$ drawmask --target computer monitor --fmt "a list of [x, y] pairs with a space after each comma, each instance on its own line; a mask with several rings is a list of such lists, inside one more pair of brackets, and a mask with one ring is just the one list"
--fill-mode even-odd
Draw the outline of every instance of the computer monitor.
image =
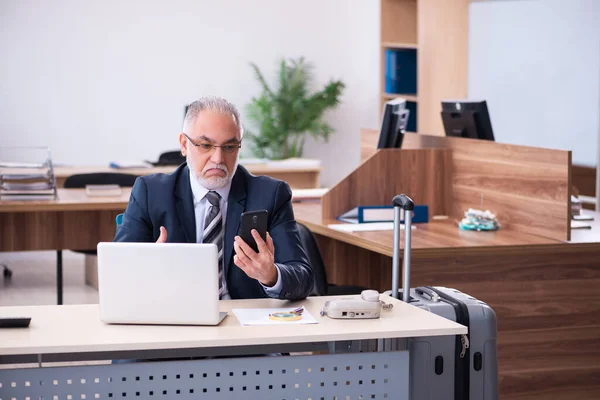
[[495, 141], [490, 118], [486, 101], [456, 100], [443, 100], [441, 114], [446, 136], [486, 140]]
[[379, 139], [377, 149], [387, 148], [400, 148], [410, 112], [406, 107], [406, 99], [398, 97], [385, 103], [383, 113]]

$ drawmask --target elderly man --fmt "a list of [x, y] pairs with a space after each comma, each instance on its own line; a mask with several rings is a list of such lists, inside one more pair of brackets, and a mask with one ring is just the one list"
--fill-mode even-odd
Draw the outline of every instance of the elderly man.
[[[197, 100], [188, 107], [179, 141], [182, 153], [187, 161], [170, 174], [157, 174], [140, 177], [135, 182], [130, 199], [114, 241], [129, 242], [145, 242], [216, 243], [219, 251], [220, 299], [235, 299], [269, 297], [293, 300], [305, 298], [313, 289], [314, 277], [301, 243], [291, 204], [291, 191], [287, 183], [264, 176], [254, 176], [237, 163], [242, 140], [243, 130], [238, 112], [233, 105], [224, 99], [211, 97]], [[258, 246], [257, 253], [238, 236], [241, 213], [255, 210], [268, 210], [268, 234], [265, 242], [254, 229], [252, 231]]]

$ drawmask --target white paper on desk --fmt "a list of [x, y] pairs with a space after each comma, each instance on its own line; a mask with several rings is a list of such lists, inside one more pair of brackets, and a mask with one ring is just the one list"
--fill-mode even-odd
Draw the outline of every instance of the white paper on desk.
[[295, 321], [283, 321], [271, 320], [268, 314], [282, 312], [289, 312], [294, 308], [264, 308], [262, 309], [250, 308], [248, 309], [232, 309], [233, 312], [242, 325], [247, 326], [274, 325], [312, 324], [318, 323], [318, 321], [305, 309], [302, 314], [302, 319]]
[[86, 194], [93, 197], [95, 196], [99, 197], [118, 196], [122, 196], [122, 190], [120, 186], [115, 184], [108, 184], [106, 185], [86, 185], [85, 190], [86, 188]]
[[[394, 227], [394, 222], [372, 222], [370, 223], [358, 223], [354, 224], [350, 223], [344, 224], [329, 224], [328, 228], [344, 232], [350, 232], [373, 231], [393, 231]], [[405, 230], [404, 224], [401, 224], [400, 228]], [[417, 229], [413, 224], [410, 229]]]
[[319, 199], [323, 197], [329, 190], [329, 188], [314, 188], [312, 189], [292, 189], [292, 201], [296, 201], [312, 199]]

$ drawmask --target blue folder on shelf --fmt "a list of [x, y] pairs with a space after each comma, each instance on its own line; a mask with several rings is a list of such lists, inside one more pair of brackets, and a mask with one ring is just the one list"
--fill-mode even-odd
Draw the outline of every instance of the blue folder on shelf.
[[417, 95], [417, 50], [413, 49], [386, 49], [385, 54], [385, 89], [386, 93], [395, 94], [404, 94]]
[[[341, 215], [337, 218], [339, 221], [351, 223], [385, 222], [394, 222], [394, 210], [392, 206], [359, 206]], [[415, 205], [413, 213], [412, 223], [428, 223], [428, 205]]]

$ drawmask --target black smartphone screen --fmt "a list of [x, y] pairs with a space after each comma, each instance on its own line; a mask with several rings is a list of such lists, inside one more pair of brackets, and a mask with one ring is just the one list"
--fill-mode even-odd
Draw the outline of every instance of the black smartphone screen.
[[256, 252], [258, 252], [258, 248], [255, 240], [251, 233], [252, 229], [256, 229], [263, 240], [266, 241], [267, 226], [268, 220], [268, 212], [265, 210], [261, 210], [257, 211], [252, 211], [241, 213], [241, 230], [240, 237]]

